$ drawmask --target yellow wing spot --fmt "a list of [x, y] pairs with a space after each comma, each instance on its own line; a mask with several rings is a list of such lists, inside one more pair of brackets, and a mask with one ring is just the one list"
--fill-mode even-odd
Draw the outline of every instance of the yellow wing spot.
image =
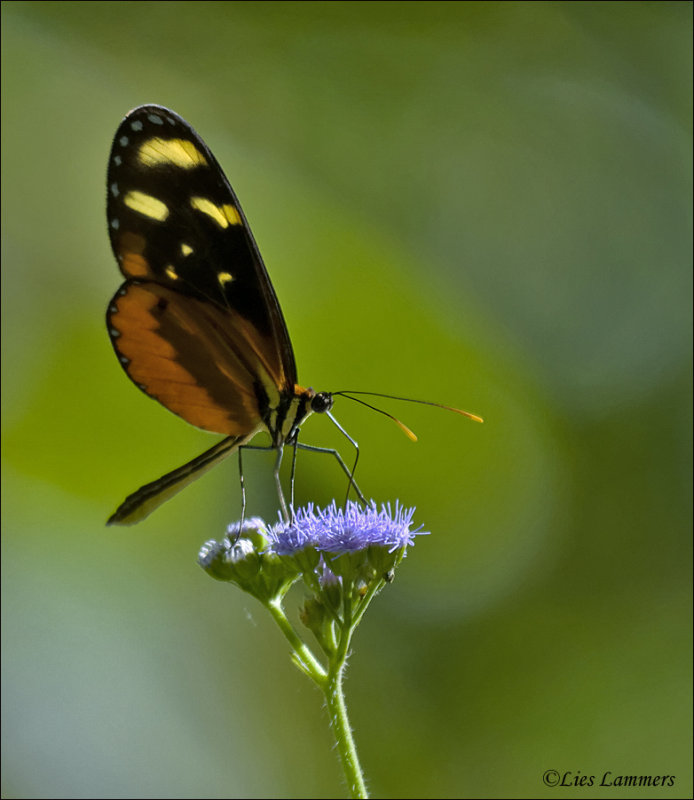
[[193, 248], [187, 244], [185, 243], [181, 243], [180, 249], [183, 256], [186, 257], [192, 253], [193, 252]]
[[138, 153], [138, 159], [144, 166], [153, 167], [164, 165], [171, 165], [185, 169], [192, 169], [199, 166], [208, 166], [208, 162], [193, 141], [184, 139], [165, 139], [154, 137], [144, 142], [140, 147]]
[[231, 225], [241, 225], [242, 221], [239, 213], [237, 209], [231, 205], [227, 204], [222, 206], [222, 210], [226, 218]]
[[176, 272], [173, 266], [169, 265], [165, 268], [165, 273], [169, 278], [173, 280], [178, 280], [179, 276]]
[[217, 276], [220, 284], [223, 286], [228, 283], [234, 281], [234, 276], [228, 272], [219, 272]]
[[160, 221], [164, 221], [169, 216], [169, 210], [165, 203], [150, 195], [137, 191], [130, 191], [125, 196], [123, 201], [125, 205], [134, 211], [147, 217]]
[[207, 215], [213, 220], [222, 228], [226, 228], [230, 225], [237, 225], [241, 224], [241, 219], [237, 210], [234, 206], [227, 204], [220, 206], [215, 204], [207, 198], [201, 197], [192, 197], [190, 203], [193, 208]]

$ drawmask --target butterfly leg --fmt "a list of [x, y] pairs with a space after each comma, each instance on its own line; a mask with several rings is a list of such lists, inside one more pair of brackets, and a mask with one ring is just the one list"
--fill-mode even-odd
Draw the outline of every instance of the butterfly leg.
[[239, 476], [241, 496], [241, 514], [239, 532], [240, 534], [243, 530], [245, 518], [246, 502], [246, 497], [245, 484], [242, 460], [242, 453], [243, 447], [239, 447], [238, 452]]
[[295, 477], [297, 453], [298, 439], [295, 435], [292, 445], [293, 450], [290, 481], [290, 506], [293, 518], [294, 514], [295, 488]]
[[[355, 459], [351, 473], [349, 473], [350, 482], [347, 488], [345, 503], [346, 504], [349, 497], [350, 486], [354, 486], [356, 492], [359, 498], [364, 505], [368, 505], [361, 492], [353, 479], [357, 466], [360, 454], [359, 445], [347, 432], [328, 410], [327, 416], [354, 448], [355, 450]], [[341, 461], [339, 454], [335, 452], [336, 457]], [[347, 472], [344, 463], [342, 466], [344, 471]]]
[[[280, 474], [280, 470], [283, 454], [283, 444], [277, 447], [271, 446], [262, 446], [244, 445], [242, 449], [263, 451], [276, 450], [277, 456], [274, 471], [275, 480], [282, 513], [285, 520], [289, 521], [290, 518], [288, 509], [281, 485]], [[244, 518], [246, 503], [244, 478], [242, 470], [241, 453], [239, 449], [239, 469], [242, 500], [242, 523]], [[292, 486], [292, 507], [293, 505], [293, 484]]]
[[274, 472], [275, 479], [278, 495], [280, 502], [283, 515], [286, 522], [290, 522], [290, 518], [286, 502], [281, 485], [280, 470], [283, 454], [283, 443], [277, 446], [277, 455]]
[[364, 506], [369, 504], [354, 479], [354, 471], [356, 467], [357, 459], [351, 472], [336, 449], [324, 448], [297, 442], [296, 447], [303, 450], [319, 453], [323, 453], [333, 455], [337, 460], [339, 465], [349, 480], [347, 493], [349, 494], [350, 487], [354, 489], [360, 501]]

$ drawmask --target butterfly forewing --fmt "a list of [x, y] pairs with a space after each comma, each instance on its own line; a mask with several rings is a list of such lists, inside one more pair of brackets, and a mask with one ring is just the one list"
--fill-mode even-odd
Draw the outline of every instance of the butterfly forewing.
[[112, 343], [125, 370], [137, 386], [188, 421], [207, 430], [236, 435], [247, 433], [261, 424], [262, 405], [277, 407], [282, 397], [294, 395], [296, 376], [294, 357], [280, 307], [240, 205], [214, 156], [190, 125], [171, 111], [158, 106], [141, 106], [126, 116], [116, 133], [109, 162], [107, 186], [107, 213], [111, 243], [125, 282], [109, 306], [108, 323]]

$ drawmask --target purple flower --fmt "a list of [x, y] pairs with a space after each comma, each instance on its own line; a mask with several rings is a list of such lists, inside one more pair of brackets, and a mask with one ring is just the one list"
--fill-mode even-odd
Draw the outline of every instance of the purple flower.
[[414, 508], [404, 509], [396, 500], [394, 512], [389, 503], [382, 505], [380, 511], [374, 501], [365, 508], [350, 500], [344, 508], [337, 508], [335, 501], [325, 509], [315, 509], [311, 503], [295, 512], [293, 519], [288, 522], [280, 522], [268, 528], [266, 535], [270, 542], [270, 548], [279, 555], [292, 555], [308, 547], [324, 552], [339, 554], [364, 550], [372, 546], [384, 547], [391, 553], [414, 543], [413, 536], [428, 533], [418, 529], [410, 530]]

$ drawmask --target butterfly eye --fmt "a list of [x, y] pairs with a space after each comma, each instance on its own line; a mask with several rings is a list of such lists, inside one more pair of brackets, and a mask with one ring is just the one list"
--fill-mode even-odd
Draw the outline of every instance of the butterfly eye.
[[331, 409], [334, 401], [331, 393], [325, 392], [319, 392], [311, 399], [311, 408], [314, 413], [325, 413]]

